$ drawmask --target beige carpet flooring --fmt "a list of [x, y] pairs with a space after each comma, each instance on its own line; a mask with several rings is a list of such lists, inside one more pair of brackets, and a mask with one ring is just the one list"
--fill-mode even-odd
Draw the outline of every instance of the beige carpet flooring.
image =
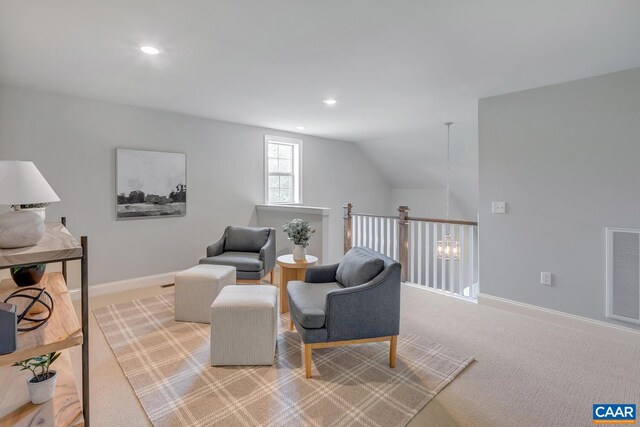
[[405, 426], [420, 409], [472, 362], [473, 358], [417, 336], [404, 334], [399, 337], [395, 369], [389, 368], [389, 343], [377, 343], [316, 350], [313, 355], [313, 379], [305, 379], [302, 346], [298, 333], [289, 330], [289, 314], [280, 314], [275, 363], [271, 366], [233, 366], [211, 367], [209, 362], [210, 348], [210, 325], [174, 321], [174, 295], [168, 294], [100, 308], [93, 310], [100, 326], [143, 407], [155, 426], [303, 426]]
[[[640, 347], [608, 340], [501, 310], [470, 303], [408, 286], [403, 286], [402, 299], [401, 333], [414, 334], [439, 343], [463, 353], [474, 355], [475, 361], [418, 413], [408, 426], [591, 426], [591, 404], [601, 402], [640, 403]], [[149, 421], [92, 314], [90, 318], [91, 386], [91, 419], [93, 426], [148, 426]], [[173, 288], [152, 287], [92, 298], [90, 309], [165, 293], [173, 293]], [[79, 352], [76, 348], [72, 353], [76, 368], [80, 369]]]

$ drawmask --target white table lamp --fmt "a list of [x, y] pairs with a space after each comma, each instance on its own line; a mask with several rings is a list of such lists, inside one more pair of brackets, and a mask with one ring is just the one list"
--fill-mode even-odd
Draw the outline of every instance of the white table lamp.
[[57, 195], [36, 167], [33, 162], [23, 161], [0, 161], [0, 205], [15, 205], [14, 210], [0, 214], [0, 248], [15, 248], [36, 245], [44, 234], [44, 219], [34, 212], [20, 210], [20, 205], [26, 204], [47, 203], [61, 201]]

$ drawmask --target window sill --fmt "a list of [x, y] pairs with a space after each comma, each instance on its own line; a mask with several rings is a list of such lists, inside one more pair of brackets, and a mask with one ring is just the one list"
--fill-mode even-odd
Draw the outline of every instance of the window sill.
[[257, 211], [270, 212], [283, 212], [311, 214], [319, 215], [324, 216], [329, 216], [331, 208], [323, 207], [316, 207], [300, 205], [270, 204], [261, 204], [256, 206]]

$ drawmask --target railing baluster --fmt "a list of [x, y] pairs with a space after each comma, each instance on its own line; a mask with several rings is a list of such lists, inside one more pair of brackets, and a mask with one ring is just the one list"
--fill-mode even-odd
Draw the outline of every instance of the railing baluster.
[[[419, 221], [415, 230], [415, 241], [413, 246], [417, 246], [416, 256], [418, 261], [416, 266], [418, 271], [417, 274], [416, 283], [420, 285], [422, 284], [422, 240], [420, 237], [422, 233], [422, 223]], [[414, 223], [416, 221], [411, 221]]]
[[375, 223], [374, 221], [375, 227], [375, 234], [376, 238], [375, 245], [375, 249], [377, 252], [381, 252], [381, 244], [380, 246], [381, 240], [381, 222], [380, 218], [375, 218]]
[[432, 246], [433, 246], [432, 261], [432, 278], [431, 287], [435, 289], [438, 287], [438, 272], [437, 251], [438, 229], [438, 225], [434, 223], [430, 223], [432, 228], [433, 234], [432, 232], [433, 237]]
[[464, 266], [467, 258], [465, 252], [466, 248], [465, 241], [465, 234], [469, 227], [465, 227], [459, 226], [460, 255], [460, 259], [458, 263], [458, 288], [459, 286], [458, 294], [463, 295], [464, 290], [466, 282], [464, 278], [464, 274], [465, 270]]
[[357, 226], [359, 218], [359, 217], [353, 214], [352, 219], [352, 242], [353, 246], [358, 246], [358, 233]]
[[425, 261], [425, 286], [429, 286], [430, 276], [430, 270], [431, 272], [430, 265], [430, 223], [425, 223], [425, 237], [424, 235], [425, 249], [424, 259]]
[[384, 224], [383, 231], [384, 229], [383, 236], [383, 245], [382, 243], [383, 252], [386, 256], [390, 256], [388, 248], [389, 244], [389, 220], [390, 219], [386, 218], [382, 220]]
[[370, 248], [374, 250], [376, 250], [377, 233], [376, 226], [376, 222], [377, 218], [373, 218], [371, 219], [370, 228], [371, 232], [372, 240], [370, 243]]
[[370, 217], [365, 217], [364, 230], [363, 236], [364, 240], [363, 242], [363, 246], [369, 247], [369, 242], [371, 237], [370, 226]]
[[[448, 279], [448, 283], [449, 291], [455, 294], [456, 292], [456, 279], [455, 275], [456, 271], [454, 261], [448, 263], [449, 275]], [[457, 229], [456, 225], [450, 225], [451, 233], [451, 237], [452, 243], [457, 241]]]
[[394, 254], [393, 258], [397, 261], [399, 261], [398, 242], [399, 225], [398, 221], [394, 219], [393, 222], [393, 254]]
[[[446, 267], [447, 267], [444, 257], [441, 260], [441, 279], [440, 283], [441, 289], [446, 291], [446, 285], [447, 271]], [[444, 240], [446, 233], [446, 224], [442, 224], [441, 227], [441, 240]]]
[[415, 222], [409, 222], [409, 231], [408, 235], [409, 241], [408, 239], [409, 257], [408, 256], [409, 264], [409, 280], [411, 283], [415, 283], [414, 276], [414, 264], [415, 266], [414, 259], [414, 245], [412, 244]]
[[371, 239], [370, 238], [369, 244], [369, 248], [375, 250], [375, 238], [376, 240], [375, 231], [375, 218], [370, 218], [369, 225], [369, 231]]
[[474, 299], [477, 297], [474, 286], [476, 279], [476, 233], [477, 227], [470, 227], [469, 230], [469, 268], [469, 283], [470, 289], [469, 296]]
[[359, 233], [358, 228], [359, 216], [355, 215], [353, 215], [353, 222], [352, 224], [353, 228], [353, 232], [352, 237], [353, 247], [358, 246]]

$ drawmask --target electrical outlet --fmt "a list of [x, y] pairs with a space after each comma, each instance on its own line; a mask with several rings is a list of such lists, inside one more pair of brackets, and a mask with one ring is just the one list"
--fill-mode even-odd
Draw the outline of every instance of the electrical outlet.
[[541, 284], [544, 285], [548, 286], [552, 286], [552, 273], [548, 272], [541, 272]]
[[492, 202], [492, 213], [497, 214], [505, 214], [506, 212], [506, 202]]

